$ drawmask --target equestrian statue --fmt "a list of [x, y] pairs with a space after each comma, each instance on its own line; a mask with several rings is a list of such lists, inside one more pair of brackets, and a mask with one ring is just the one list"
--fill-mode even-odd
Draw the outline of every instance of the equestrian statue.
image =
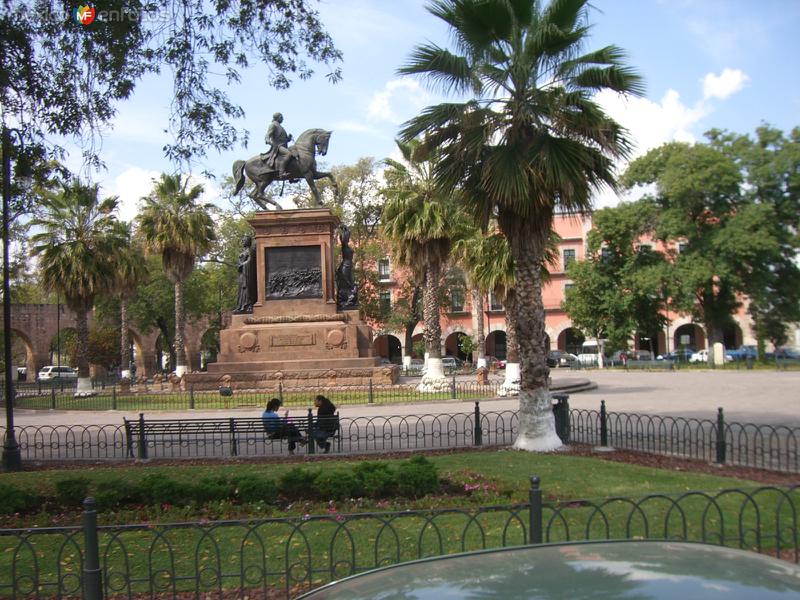
[[330, 172], [317, 171], [315, 154], [326, 155], [332, 132], [322, 129], [308, 129], [301, 134], [293, 145], [288, 145], [292, 138], [282, 126], [283, 118], [282, 113], [275, 113], [267, 132], [265, 141], [271, 146], [268, 152], [252, 157], [246, 161], [236, 160], [233, 165], [233, 176], [235, 183], [234, 195], [239, 193], [244, 186], [246, 177], [255, 184], [255, 189], [248, 195], [263, 209], [268, 211], [268, 203], [280, 211], [281, 206], [274, 200], [266, 196], [264, 192], [267, 186], [276, 181], [287, 181], [295, 182], [301, 179], [305, 179], [312, 193], [317, 207], [322, 205], [319, 193], [314, 182], [319, 179], [330, 178], [335, 188], [336, 182]]

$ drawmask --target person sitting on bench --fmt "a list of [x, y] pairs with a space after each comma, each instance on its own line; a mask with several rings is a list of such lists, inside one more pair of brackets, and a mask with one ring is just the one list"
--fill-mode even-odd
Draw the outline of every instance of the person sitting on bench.
[[282, 405], [281, 399], [276, 398], [271, 398], [268, 403], [265, 410], [262, 415], [264, 429], [270, 439], [288, 439], [288, 450], [290, 455], [294, 454], [297, 443], [304, 445], [306, 444], [306, 440], [294, 424], [289, 421], [289, 411], [285, 410], [284, 417], [280, 417], [277, 411]]
[[336, 406], [327, 398], [323, 395], [317, 395], [314, 400], [314, 404], [317, 409], [317, 420], [316, 425], [313, 430], [313, 435], [319, 447], [323, 449], [326, 454], [330, 452], [331, 444], [326, 440], [330, 437], [336, 435], [339, 427], [339, 421], [336, 415]]

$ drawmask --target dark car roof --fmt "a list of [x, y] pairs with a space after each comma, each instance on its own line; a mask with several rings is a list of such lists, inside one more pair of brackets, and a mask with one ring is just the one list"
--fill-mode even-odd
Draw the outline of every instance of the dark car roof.
[[572, 600], [619, 599], [652, 600], [688, 600], [694, 598], [712, 600], [761, 600], [796, 599], [800, 593], [800, 566], [747, 551], [694, 543], [639, 541], [625, 541], [532, 546], [470, 553], [433, 558], [382, 568], [334, 583], [303, 596], [308, 599], [387, 600], [447, 600], [453, 598], [494, 598], [508, 600], [563, 598]]

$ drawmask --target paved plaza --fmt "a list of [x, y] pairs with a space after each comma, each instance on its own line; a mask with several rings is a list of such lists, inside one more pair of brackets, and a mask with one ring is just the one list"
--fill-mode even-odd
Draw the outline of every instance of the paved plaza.
[[[714, 418], [719, 406], [725, 409], [726, 420], [764, 424], [800, 425], [800, 372], [754, 371], [693, 371], [659, 372], [589, 371], [574, 372], [556, 369], [551, 375], [557, 381], [589, 379], [597, 383], [597, 389], [570, 395], [570, 407], [577, 409], [599, 409], [601, 399], [606, 401], [608, 411], [704, 418]], [[139, 412], [117, 411], [37, 411], [20, 409], [14, 412], [17, 426], [33, 425], [118, 424], [125, 417], [135, 420]], [[344, 405], [338, 408], [343, 417], [435, 414], [470, 412], [474, 401], [455, 401], [382, 405]], [[150, 418], [240, 416], [259, 416], [262, 409], [248, 407], [239, 409], [191, 411], [145, 411]], [[481, 400], [482, 411], [514, 410], [518, 405], [517, 398]], [[304, 408], [292, 408], [291, 415], [302, 416], [307, 413]], [[474, 381], [473, 377], [461, 376], [468, 381]], [[313, 406], [309, 393], [309, 407]]]

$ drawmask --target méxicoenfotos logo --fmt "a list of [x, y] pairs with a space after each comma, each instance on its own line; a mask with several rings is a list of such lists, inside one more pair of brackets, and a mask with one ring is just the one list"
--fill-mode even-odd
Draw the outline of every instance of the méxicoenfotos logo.
[[131, 8], [127, 7], [111, 9], [100, 8], [91, 2], [77, 2], [69, 8], [69, 3], [53, 6], [48, 10], [38, 12], [37, 17], [60, 22], [68, 21], [88, 27], [113, 22], [169, 22], [169, 13], [162, 7], [154, 4], [143, 7]]

